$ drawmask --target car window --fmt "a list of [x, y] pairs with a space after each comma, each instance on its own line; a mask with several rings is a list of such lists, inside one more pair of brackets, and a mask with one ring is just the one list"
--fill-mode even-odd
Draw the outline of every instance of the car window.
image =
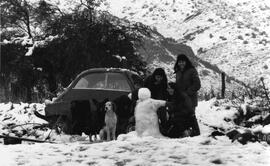
[[123, 74], [119, 73], [106, 73], [108, 74], [107, 87], [109, 89], [125, 90], [130, 91], [131, 89], [129, 84], [128, 83], [127, 79]]
[[91, 88], [104, 88], [105, 86], [105, 73], [93, 73], [89, 74], [81, 78], [77, 83], [74, 88], [74, 89]]
[[91, 73], [81, 78], [77, 83], [74, 88], [75, 89], [83, 89], [87, 88], [92, 89], [102, 89], [117, 90], [121, 90], [130, 91], [131, 89], [129, 84], [128, 83], [127, 79], [123, 74], [119, 73]]

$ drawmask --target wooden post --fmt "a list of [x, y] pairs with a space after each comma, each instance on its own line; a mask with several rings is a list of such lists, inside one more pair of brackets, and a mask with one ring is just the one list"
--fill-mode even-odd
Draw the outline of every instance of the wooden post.
[[225, 97], [225, 74], [223, 71], [221, 74], [222, 81], [221, 94], [221, 98], [224, 99]]
[[266, 86], [265, 87], [264, 79], [262, 76], [260, 79], [262, 83], [264, 91], [264, 93], [270, 107], [270, 99], [268, 95], [268, 90]]
[[2, 55], [1, 50], [1, 44], [0, 46], [0, 75], [2, 71], [1, 70], [2, 66], [1, 65], [2, 64], [1, 61], [1, 53]]

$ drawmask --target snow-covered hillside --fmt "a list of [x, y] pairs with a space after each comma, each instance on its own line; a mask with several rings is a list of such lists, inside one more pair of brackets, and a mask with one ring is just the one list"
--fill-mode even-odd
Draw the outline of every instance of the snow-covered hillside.
[[[108, 11], [107, 16], [111, 18], [116, 25], [130, 30], [130, 33], [141, 36], [143, 43], [135, 45], [136, 49], [144, 58], [148, 63], [148, 67], [152, 69], [161, 66], [165, 68], [170, 80], [173, 80], [173, 67], [177, 54], [185, 51], [183, 43], [191, 47], [193, 53], [187, 52], [192, 61], [196, 63], [202, 82], [201, 94], [206, 94], [213, 90], [216, 94], [220, 93], [221, 85], [221, 78], [219, 69], [226, 72], [226, 74], [244, 82], [245, 84], [254, 83], [261, 77], [265, 77], [265, 83], [270, 86], [270, 50], [268, 47], [270, 40], [268, 35], [269, 33], [269, 4], [268, 0], [260, 1], [243, 0], [236, 2], [229, 0], [208, 1], [198, 0], [183, 0], [179, 1], [171, 0], [104, 0], [98, 9]], [[61, 0], [57, 1], [49, 0], [48, 1], [58, 6], [61, 11], [67, 13], [73, 10], [75, 6], [86, 1], [74, 0]], [[239, 84], [227, 80], [226, 91], [232, 92], [239, 88]], [[171, 38], [175, 39], [179, 43], [175, 43]], [[117, 17], [110, 16], [110, 13]]]
[[[175, 75], [173, 69], [173, 67], [176, 61], [177, 54], [183, 53], [187, 55], [197, 69], [202, 83], [202, 87], [199, 92], [200, 97], [204, 98], [204, 95], [209, 93], [213, 91], [216, 95], [221, 92], [221, 70], [216, 66], [196, 56], [193, 49], [189, 46], [185, 44], [178, 43], [174, 40], [166, 38], [164, 36], [154, 29], [141, 23], [135, 22], [130, 21], [125, 19], [121, 19], [108, 13], [99, 13], [109, 19], [111, 23], [122, 29], [128, 29], [128, 33], [132, 34], [132, 36], [137, 36], [136, 38], [140, 40], [134, 42], [134, 46], [136, 50], [143, 58], [147, 63], [147, 68], [151, 71], [158, 67], [163, 67], [165, 70], [168, 77], [169, 81], [175, 81]], [[243, 86], [237, 82], [233, 81], [229, 77], [226, 80], [226, 96], [231, 97], [232, 92], [238, 92]]]
[[125, 18], [132, 21], [141, 22], [158, 30], [162, 35], [176, 39], [180, 42], [191, 46], [198, 57], [217, 65], [217, 66], [230, 75], [235, 77], [248, 83], [254, 83], [259, 77], [266, 77], [266, 83], [270, 85], [270, 51], [269, 47], [270, 43], [270, 26], [269, 22], [270, 14], [270, 1], [266, 0], [243, 0], [239, 1], [229, 0], [206, 1], [202, 0], [183, 0], [179, 1], [171, 0], [128, 0], [122, 1], [110, 0], [106, 0], [101, 9], [106, 10], [115, 15], [121, 18]]

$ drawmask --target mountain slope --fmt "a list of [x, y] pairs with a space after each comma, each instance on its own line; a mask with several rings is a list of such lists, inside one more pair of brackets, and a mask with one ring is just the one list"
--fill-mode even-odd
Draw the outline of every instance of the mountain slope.
[[243, 0], [239, 1], [227, 0], [208, 1], [200, 0], [184, 0], [180, 1], [170, 0], [129, 0], [125, 1], [107, 0], [101, 7], [102, 10], [106, 10], [118, 17], [142, 23], [148, 25], [157, 30], [164, 36], [176, 39], [180, 43], [184, 43], [192, 47], [196, 55], [204, 60], [216, 65], [228, 74], [245, 82], [246, 84], [253, 83], [261, 77], [265, 77], [266, 84], [270, 85], [270, 47], [270, 26], [269, 22], [270, 16], [270, 1], [266, 0]]
[[[162, 67], [165, 69], [169, 79], [169, 81], [175, 81], [175, 75], [173, 72], [173, 67], [176, 60], [177, 54], [183, 53], [187, 54], [189, 58], [197, 68], [202, 82], [202, 87], [200, 91], [200, 95], [201, 97], [210, 92], [214, 90], [215, 94], [220, 93], [221, 85], [221, 71], [216, 65], [212, 65], [208, 62], [203, 60], [195, 55], [191, 47], [181, 43], [177, 43], [175, 40], [166, 38], [154, 29], [141, 23], [136, 22], [132, 22], [128, 20], [119, 18], [114, 16], [107, 12], [99, 12], [101, 18], [105, 18], [120, 29], [124, 30], [132, 36], [136, 36], [137, 40], [133, 41], [135, 50], [141, 55], [148, 65], [148, 69], [151, 71], [158, 67]], [[236, 92], [242, 85], [232, 79], [228, 77], [226, 81], [227, 81], [227, 95], [231, 95], [231, 92]]]
[[[201, 16], [202, 14], [199, 9], [200, 6], [194, 1], [187, 0], [178, 2], [174, 1], [159, 1], [147, 0], [117, 1], [107, 0], [101, 5], [100, 9], [108, 9], [108, 11], [114, 13], [115, 17], [109, 13], [103, 12], [104, 16], [109, 18], [117, 27], [127, 30], [134, 35], [142, 40], [139, 42], [134, 41], [134, 46], [136, 49], [143, 57], [147, 61], [149, 65], [148, 67], [152, 70], [156, 67], [164, 67], [170, 80], [174, 81], [173, 67], [177, 54], [182, 53], [186, 53], [198, 69], [202, 82], [201, 95], [208, 93], [213, 90], [217, 93], [220, 89], [221, 85], [220, 70], [217, 66], [213, 65], [207, 61], [207, 58], [195, 56], [197, 53], [196, 47], [192, 46], [193, 31], [180, 31], [176, 29], [169, 29], [170, 27], [179, 28], [180, 20], [187, 23]], [[62, 12], [67, 13], [72, 11], [80, 2], [80, 0], [66, 0], [68, 1], [61, 0], [58, 2], [51, 0], [47, 0], [55, 3]], [[181, 32], [187, 36], [177, 42], [173, 38], [164, 38], [164, 30], [168, 30], [168, 32], [173, 32], [175, 30], [179, 33], [171, 36], [177, 39]], [[232, 82], [229, 77], [228, 80], [227, 90], [231, 92], [235, 90], [235, 86], [239, 87], [238, 83]], [[162, 27], [166, 26], [163, 30], [156, 26], [148, 26], [147, 19], [155, 23], [155, 21]], [[142, 21], [146, 18], [146, 22], [141, 23], [137, 21]], [[200, 48], [200, 52], [205, 52], [205, 49]], [[164, 20], [159, 20], [160, 15]], [[203, 32], [202, 29], [195, 33]], [[180, 7], [184, 8], [186, 10], [180, 10]], [[186, 44], [191, 45], [192, 48], [186, 45]], [[167, 23], [163, 21], [167, 19]], [[163, 11], [164, 15], [161, 14]], [[144, 11], [145, 13], [141, 15]], [[119, 18], [121, 14], [121, 18]]]

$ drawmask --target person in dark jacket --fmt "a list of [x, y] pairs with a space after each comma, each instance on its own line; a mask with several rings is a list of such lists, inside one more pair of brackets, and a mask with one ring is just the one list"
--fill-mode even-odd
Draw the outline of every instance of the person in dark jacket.
[[[168, 86], [168, 83], [167, 76], [163, 68], [156, 68], [151, 75], [146, 78], [144, 82], [144, 87], [148, 88], [150, 90], [151, 94], [151, 98], [159, 100], [163, 100], [168, 101], [170, 97], [168, 96], [170, 96], [167, 90]], [[160, 107], [157, 112], [159, 120], [160, 132], [164, 135], [166, 129], [163, 127], [166, 125], [167, 121], [165, 107]]]
[[192, 121], [191, 112], [193, 112], [193, 109], [191, 101], [186, 95], [185, 93], [179, 93], [177, 97], [177, 101], [175, 95], [173, 95], [173, 99], [169, 102], [166, 103], [166, 110], [169, 114], [169, 118], [165, 126], [166, 131], [165, 131], [164, 135], [169, 137], [172, 138], [179, 138], [183, 137], [190, 136], [190, 134], [184, 132], [189, 132], [193, 122]]
[[161, 100], [168, 100], [168, 95], [169, 95], [167, 90], [168, 86], [168, 82], [166, 74], [163, 68], [158, 68], [154, 70], [153, 74], [147, 77], [144, 82], [144, 87], [147, 87], [151, 92], [151, 98]]
[[181, 101], [184, 98], [186, 101], [191, 103], [191, 105], [192, 109], [187, 109], [190, 111], [186, 114], [185, 118], [190, 121], [190, 126], [192, 130], [191, 136], [195, 136], [200, 135], [200, 131], [197, 120], [195, 114], [195, 109], [198, 104], [198, 100], [197, 93], [198, 91], [201, 87], [200, 79], [197, 71], [190, 61], [187, 56], [183, 54], [178, 54], [176, 62], [174, 66], [174, 71], [176, 75], [175, 94], [175, 99], [176, 103]]

